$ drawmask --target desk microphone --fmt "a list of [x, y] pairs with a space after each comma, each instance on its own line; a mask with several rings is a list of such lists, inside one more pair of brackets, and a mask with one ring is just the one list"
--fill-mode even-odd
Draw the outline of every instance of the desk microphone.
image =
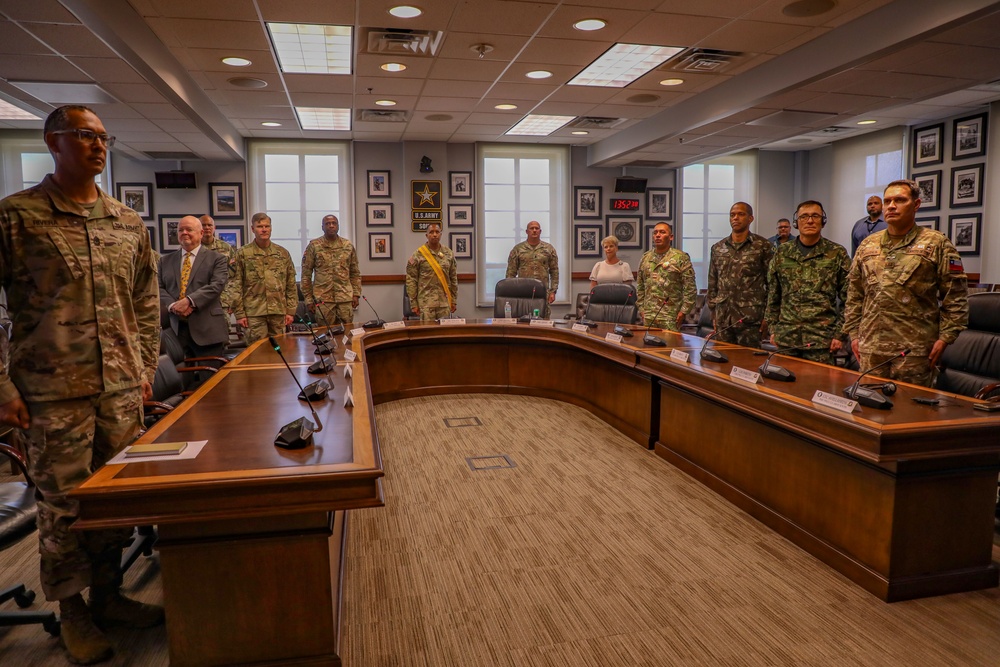
[[366, 329], [383, 327], [385, 325], [385, 321], [380, 318], [377, 312], [366, 297], [362, 293], [361, 297], [372, 310], [375, 315], [375, 319], [366, 322], [361, 326]]
[[[518, 319], [519, 322], [529, 322], [533, 319], [531, 311], [520, 316]], [[530, 299], [529, 304], [534, 300], [537, 288], [537, 286], [533, 285]]]
[[[314, 424], [303, 416], [281, 427], [274, 441], [275, 446], [290, 449], [300, 449], [313, 444], [313, 434], [322, 430], [323, 426], [305, 390], [301, 384], [282, 353], [279, 345], [273, 336], [268, 336], [269, 343], [282, 360], [284, 364], [301, 390], [300, 398], [305, 399], [317, 424]], [[323, 392], [324, 396], [326, 392], [324, 388]]]
[[[794, 373], [780, 366], [770, 364], [771, 358], [776, 354], [791, 351], [810, 349], [816, 345], [813, 343], [808, 343], [804, 345], [779, 349], [769, 353], [765, 361], [758, 369], [762, 376], [771, 379], [786, 382], [791, 382], [795, 381], [796, 377]], [[761, 353], [767, 354], [765, 351]]]
[[885, 361], [861, 373], [854, 384], [850, 387], [845, 388], [843, 392], [846, 397], [852, 400], [856, 400], [859, 404], [869, 407], [886, 410], [891, 409], [893, 405], [892, 401], [875, 390], [860, 386], [861, 380], [867, 375], [885, 366], [890, 364], [897, 359], [902, 358], [910, 354], [911, 350], [907, 348]]
[[655, 321], [665, 305], [669, 302], [669, 298], [665, 297], [659, 307], [654, 316], [650, 321], [643, 339], [643, 343], [648, 346], [661, 347], [666, 347], [666, 343], [662, 338], [651, 335], [650, 331], [653, 323]]
[[[342, 334], [346, 331], [342, 323], [335, 326], [331, 325], [323, 309], [317, 308], [318, 311], [327, 329], [326, 334], [332, 337]], [[316, 301], [317, 306], [328, 304], [324, 301]], [[332, 339], [334, 346], [336, 346], [336, 340]]]
[[[336, 341], [330, 340], [327, 333], [316, 335], [311, 322], [305, 319], [299, 318], [308, 328], [313, 337], [313, 342], [316, 347], [316, 354], [321, 355], [327, 355], [332, 354], [333, 350], [330, 344], [336, 345]], [[332, 367], [325, 359], [322, 358], [308, 367], [307, 372], [311, 374], [326, 374], [329, 381], [329, 373]], [[333, 384], [331, 380], [328, 385], [332, 388]], [[319, 308], [321, 316], [325, 317]], [[322, 305], [322, 301], [316, 305]]]
[[315, 352], [319, 355], [327, 355], [332, 353], [330, 346], [329, 338], [327, 334], [323, 334], [317, 335], [313, 328], [312, 323], [305, 318], [299, 317], [299, 321], [306, 326], [312, 337], [312, 341], [316, 348]]
[[[634, 336], [632, 330], [620, 324], [617, 324], [614, 329], [614, 333], [626, 338]], [[635, 298], [635, 292], [633, 287], [629, 286], [629, 291], [626, 295], [626, 297], [622, 307], [627, 307], [630, 298]]]
[[742, 324], [745, 318], [740, 318], [739, 320], [719, 330], [712, 330], [706, 338], [700, 353], [701, 359], [718, 363], [728, 363], [728, 357], [724, 354], [714, 348], [707, 347], [711, 339], [719, 334]]

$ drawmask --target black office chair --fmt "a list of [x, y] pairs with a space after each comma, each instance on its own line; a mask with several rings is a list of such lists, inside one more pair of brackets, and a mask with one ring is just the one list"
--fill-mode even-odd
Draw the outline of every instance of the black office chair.
[[[37, 507], [34, 491], [34, 485], [28, 474], [26, 460], [20, 452], [6, 443], [0, 443], [0, 453], [10, 459], [13, 465], [24, 477], [24, 481], [13, 481], [0, 484], [0, 549], [8, 548], [33, 533], [36, 527]], [[51, 636], [58, 636], [60, 631], [59, 623], [54, 612], [28, 611], [0, 611], [0, 626], [22, 625], [39, 623]], [[35, 593], [20, 583], [0, 591], [0, 603], [13, 599], [18, 606], [23, 609], [31, 605], [35, 598]]]
[[547, 298], [547, 291], [541, 280], [529, 278], [506, 278], [497, 282], [495, 288], [495, 297], [493, 317], [500, 318], [505, 317], [505, 305], [509, 302], [511, 306], [511, 316], [516, 318], [526, 315], [532, 315], [536, 309], [543, 314]]
[[403, 290], [402, 313], [402, 320], [420, 320], [420, 316], [413, 312], [412, 306], [404, 284]]
[[708, 304], [706, 298], [706, 301], [702, 307], [697, 325], [696, 335], [703, 338], [707, 337], [714, 329], [712, 317], [712, 312]]
[[936, 388], [951, 392], [982, 399], [986, 399], [995, 394], [1000, 394], [1000, 292], [981, 292], [969, 296], [969, 319], [968, 328], [962, 331], [954, 342], [945, 349], [941, 359], [942, 370], [936, 381]]
[[608, 322], [622, 324], [634, 324], [637, 319], [638, 309], [636, 303], [637, 296], [635, 287], [631, 284], [619, 283], [612, 284], [599, 284], [592, 288], [586, 313], [584, 318], [598, 322]]
[[225, 356], [212, 356], [186, 357], [182, 343], [170, 327], [161, 330], [160, 343], [160, 352], [169, 356], [174, 365], [185, 374], [182, 376], [184, 389], [193, 390], [239, 353], [234, 352]]

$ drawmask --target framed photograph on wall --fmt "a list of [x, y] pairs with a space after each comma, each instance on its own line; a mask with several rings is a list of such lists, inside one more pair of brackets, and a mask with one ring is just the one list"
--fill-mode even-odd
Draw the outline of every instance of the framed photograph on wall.
[[186, 215], [172, 214], [163, 214], [158, 216], [160, 239], [159, 251], [162, 253], [179, 249], [181, 247], [178, 239], [177, 232], [179, 221]]
[[952, 168], [951, 173], [951, 207], [981, 206], [983, 187], [982, 183], [984, 164], [980, 163], [974, 165]]
[[602, 188], [598, 186], [574, 186], [574, 217], [581, 219], [595, 219], [600, 220], [602, 217]]
[[209, 214], [215, 219], [244, 219], [241, 183], [209, 183], [209, 197], [210, 201]]
[[594, 225], [575, 225], [574, 229], [575, 243], [574, 257], [578, 258], [600, 258], [602, 255], [601, 241], [603, 237], [604, 227], [599, 224]]
[[982, 214], [976, 212], [975, 214], [955, 215], [949, 216], [949, 237], [961, 255], [979, 255], [979, 248]]
[[369, 198], [387, 198], [391, 196], [390, 191], [390, 172], [387, 170], [367, 170], [367, 193]]
[[938, 210], [940, 207], [940, 187], [942, 172], [941, 170], [931, 171], [932, 172], [914, 173], [911, 178], [919, 185], [921, 202], [920, 211], [925, 211]]
[[392, 232], [369, 232], [369, 260], [392, 260]]
[[643, 241], [641, 233], [642, 216], [638, 215], [606, 215], [607, 227], [607, 235], [613, 235], [617, 237], [619, 242], [619, 247], [623, 249], [641, 249]]
[[128, 207], [132, 209], [144, 220], [154, 221], [152, 183], [118, 183], [116, 186], [117, 199]]
[[470, 227], [474, 226], [473, 219], [473, 204], [448, 204], [448, 222], [449, 226]]
[[216, 226], [216, 237], [224, 241], [237, 249], [241, 247], [246, 243], [245, 238], [245, 229], [243, 225], [233, 225], [229, 226]]
[[935, 125], [914, 130], [912, 136], [913, 151], [912, 156], [912, 164], [914, 168], [941, 163], [943, 159], [943, 122]]
[[988, 118], [986, 113], [976, 115], [954, 120], [953, 128], [952, 159], [957, 160], [985, 155], [986, 151], [987, 130]]
[[472, 232], [451, 232], [449, 235], [449, 246], [452, 250], [456, 259], [470, 259], [473, 257], [472, 242]]
[[673, 220], [673, 188], [648, 188], [646, 192], [647, 205], [646, 212], [647, 219], [654, 220]]
[[159, 252], [159, 234], [157, 228], [157, 224], [154, 222], [150, 223], [145, 223], [146, 228], [149, 233], [151, 246], [154, 252]]
[[[938, 230], [939, 226], [939, 216], [929, 216], [927, 217], [919, 217], [915, 219], [915, 224], [919, 226], [934, 230]], [[921, 210], [924, 208], [921, 205]]]
[[449, 194], [450, 198], [459, 199], [472, 198], [472, 186], [471, 179], [472, 173], [465, 171], [450, 171], [449, 176], [450, 187]]
[[366, 226], [393, 226], [393, 203], [366, 203]]

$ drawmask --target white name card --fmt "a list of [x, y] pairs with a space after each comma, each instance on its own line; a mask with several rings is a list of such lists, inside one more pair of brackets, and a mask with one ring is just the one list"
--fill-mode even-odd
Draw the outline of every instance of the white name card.
[[357, 353], [352, 350], [346, 350], [344, 354], [344, 359], [348, 362], [354, 362], [357, 358]]
[[853, 413], [858, 404], [857, 401], [849, 399], [845, 397], [817, 390], [812, 398], [813, 402], [819, 405], [843, 412], [848, 413]]
[[446, 326], [464, 325], [466, 322], [465, 318], [443, 318], [440, 320], [440, 324]]
[[760, 382], [760, 375], [758, 372], [752, 371], [735, 366], [733, 366], [731, 370], [730, 377], [735, 379], [756, 384]]
[[388, 330], [405, 328], [406, 325], [404, 321], [396, 321], [392, 322], [386, 322], [383, 327], [384, 330]]
[[618, 344], [621, 344], [623, 340], [623, 336], [617, 334], [611, 333], [607, 333], [605, 337], [606, 341]]
[[585, 333], [588, 333], [589, 328], [587, 325], [576, 323], [572, 324], [572, 330]]
[[515, 318], [492, 318], [491, 324], [517, 324], [518, 320]]
[[353, 377], [353, 373], [352, 366], [348, 364], [344, 366], [344, 376], [345, 378], [349, 378]]
[[347, 335], [345, 334], [342, 340], [342, 344], [346, 346], [349, 344], [349, 339]]
[[353, 395], [350, 387], [347, 387], [344, 397], [344, 407], [354, 407]]
[[[363, 327], [359, 327], [350, 330], [351, 336], [362, 336], [367, 332]], [[346, 336], [345, 339], [346, 341]]]
[[529, 322], [531, 326], [549, 327], [554, 327], [555, 322], [550, 319], [533, 319]]
[[673, 349], [670, 354], [670, 358], [681, 363], [688, 363], [690, 358], [690, 354], [686, 352], [681, 351], [677, 349]]

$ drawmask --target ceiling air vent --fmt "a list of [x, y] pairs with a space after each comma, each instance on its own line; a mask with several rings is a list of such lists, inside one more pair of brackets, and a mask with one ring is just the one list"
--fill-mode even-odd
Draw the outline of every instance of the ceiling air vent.
[[367, 44], [367, 52], [372, 54], [401, 55], [424, 57], [432, 57], [437, 54], [443, 40], [443, 31], [433, 31], [381, 28], [368, 28], [363, 43]]
[[566, 126], [569, 127], [587, 129], [610, 129], [615, 127], [627, 120], [623, 118], [603, 117], [580, 116]]
[[374, 122], [406, 122], [408, 118], [407, 112], [402, 110], [363, 109], [358, 111], [357, 118], [358, 121]]
[[670, 69], [676, 71], [710, 73], [723, 71], [737, 62], [742, 61], [745, 57], [744, 53], [712, 49], [693, 48], [681, 53], [671, 60]]

